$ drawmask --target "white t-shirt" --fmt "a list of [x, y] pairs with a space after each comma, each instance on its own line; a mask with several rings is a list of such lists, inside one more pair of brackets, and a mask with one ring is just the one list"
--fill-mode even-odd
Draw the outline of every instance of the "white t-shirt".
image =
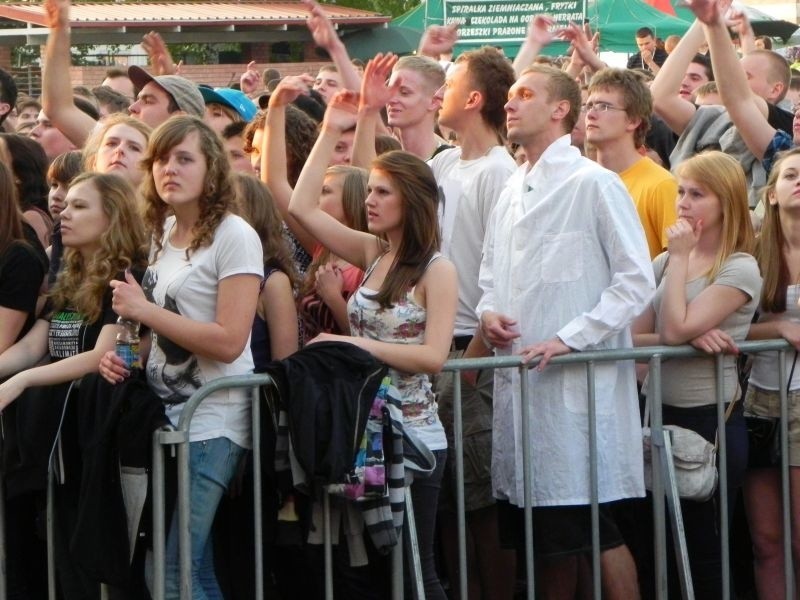
[[458, 306], [455, 323], [455, 335], [473, 335], [477, 328], [479, 320], [475, 308], [481, 297], [481, 292], [478, 282], [484, 239], [492, 209], [517, 165], [503, 146], [495, 146], [485, 156], [471, 160], [462, 160], [460, 147], [439, 152], [429, 163], [435, 178], [442, 192], [443, 200], [439, 205], [439, 220], [442, 233], [442, 253], [454, 263], [458, 273], [459, 293]]
[[[176, 219], [169, 216], [164, 226], [163, 248], [145, 274], [143, 288], [149, 300], [166, 309], [198, 322], [212, 322], [216, 317], [216, 306], [219, 281], [230, 276], [244, 274], [263, 275], [263, 259], [261, 243], [255, 231], [240, 216], [226, 215], [218, 226], [211, 245], [196, 250], [187, 261], [185, 248], [176, 248], [168, 241]], [[149, 385], [167, 404], [167, 415], [173, 424], [177, 423], [186, 400], [202, 385], [220, 377], [250, 373], [254, 369], [249, 340], [241, 356], [229, 364], [193, 354], [153, 331], [152, 346], [146, 369]], [[216, 392], [204, 400], [197, 409], [191, 422], [190, 442], [225, 437], [245, 448], [250, 448], [250, 402], [244, 389], [229, 389]]]

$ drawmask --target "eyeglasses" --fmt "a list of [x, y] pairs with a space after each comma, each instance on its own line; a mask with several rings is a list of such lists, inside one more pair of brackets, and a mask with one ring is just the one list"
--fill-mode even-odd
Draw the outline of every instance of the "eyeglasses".
[[581, 107], [588, 113], [592, 111], [601, 112], [606, 112], [610, 110], [616, 111], [620, 111], [625, 112], [627, 109], [616, 107], [606, 102], [599, 102], [588, 102]]

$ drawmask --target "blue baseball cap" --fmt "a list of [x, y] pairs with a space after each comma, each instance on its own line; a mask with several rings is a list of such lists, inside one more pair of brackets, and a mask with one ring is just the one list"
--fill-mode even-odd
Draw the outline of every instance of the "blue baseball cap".
[[258, 109], [253, 101], [241, 91], [230, 88], [213, 88], [200, 86], [199, 90], [206, 104], [217, 103], [230, 108], [238, 113], [245, 122], [250, 122], [256, 114]]

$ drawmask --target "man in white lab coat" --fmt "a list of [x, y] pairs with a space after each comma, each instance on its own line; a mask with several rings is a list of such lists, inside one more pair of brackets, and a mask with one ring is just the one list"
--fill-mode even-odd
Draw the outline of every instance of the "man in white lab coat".
[[[545, 367], [552, 357], [574, 351], [631, 347], [630, 323], [645, 309], [654, 294], [654, 280], [645, 237], [632, 200], [618, 176], [583, 157], [570, 143], [569, 133], [580, 115], [581, 96], [577, 84], [566, 74], [549, 66], [535, 65], [526, 70], [511, 88], [506, 106], [508, 138], [524, 147], [529, 161], [512, 175], [494, 210], [485, 242], [480, 278], [483, 295], [478, 308], [484, 340], [500, 354], [522, 354], [525, 360], [541, 357], [539, 368], [528, 372], [531, 407], [534, 549], [541, 573], [538, 581], [546, 598], [574, 597], [581, 562], [591, 553], [591, 537], [587, 383], [584, 365]], [[596, 403], [598, 430], [600, 525], [604, 597], [633, 598], [638, 596], [635, 565], [616, 525], [610, 502], [644, 495], [640, 425], [633, 363], [597, 363], [596, 368]], [[494, 493], [501, 503], [501, 537], [513, 544], [510, 534], [520, 534], [523, 493], [520, 387], [516, 370], [498, 371], [495, 378], [492, 473]]]

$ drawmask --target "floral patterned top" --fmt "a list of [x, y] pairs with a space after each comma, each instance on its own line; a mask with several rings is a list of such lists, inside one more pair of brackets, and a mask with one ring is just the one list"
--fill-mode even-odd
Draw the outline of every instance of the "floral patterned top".
[[[423, 344], [426, 322], [426, 309], [414, 301], [414, 287], [408, 289], [405, 299], [395, 303], [391, 308], [382, 308], [377, 301], [370, 299], [376, 292], [362, 285], [368, 279], [381, 257], [380, 255], [365, 272], [362, 284], [348, 300], [348, 313], [352, 336], [364, 337], [384, 342], [403, 344]], [[443, 428], [438, 416], [438, 408], [429, 376], [424, 373], [408, 373], [389, 368], [389, 373], [402, 398], [402, 409], [405, 426], [412, 428], [413, 433], [432, 450], [446, 449], [447, 443]], [[442, 255], [436, 252], [429, 264]]]

